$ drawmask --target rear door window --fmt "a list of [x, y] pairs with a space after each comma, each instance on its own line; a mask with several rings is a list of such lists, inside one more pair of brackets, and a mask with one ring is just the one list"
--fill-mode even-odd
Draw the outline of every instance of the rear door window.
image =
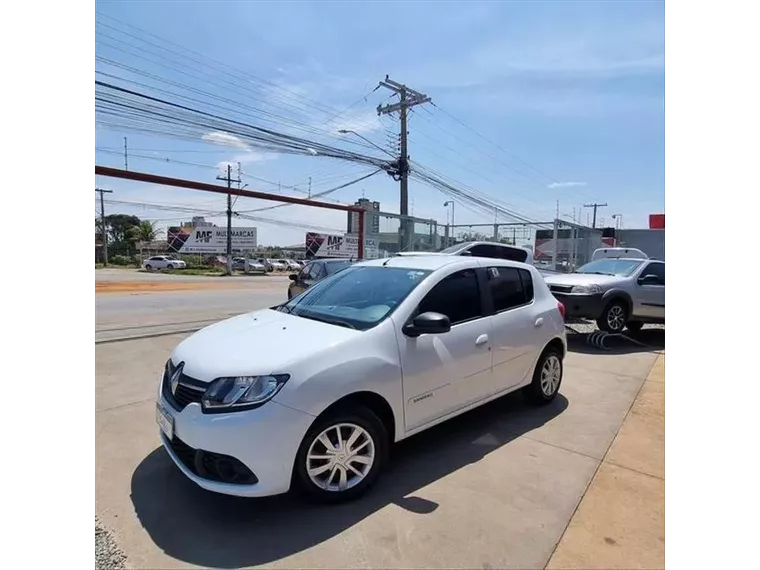
[[511, 267], [489, 267], [488, 271], [489, 287], [493, 299], [495, 311], [500, 312], [528, 304], [533, 300], [534, 292], [532, 277], [528, 271]]

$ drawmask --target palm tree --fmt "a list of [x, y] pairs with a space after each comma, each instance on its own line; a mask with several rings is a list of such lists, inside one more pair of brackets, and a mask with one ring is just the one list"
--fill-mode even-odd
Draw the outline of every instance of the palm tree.
[[156, 223], [147, 220], [143, 220], [138, 224], [130, 229], [130, 238], [134, 241], [138, 242], [140, 247], [140, 256], [142, 259], [142, 252], [144, 243], [154, 241], [162, 232], [156, 228]]

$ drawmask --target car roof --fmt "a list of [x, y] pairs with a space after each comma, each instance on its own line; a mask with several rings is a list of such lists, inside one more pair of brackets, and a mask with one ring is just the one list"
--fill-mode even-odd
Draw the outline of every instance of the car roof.
[[439, 254], [440, 255], [406, 256], [397, 256], [381, 259], [369, 260], [360, 262], [359, 265], [366, 266], [379, 266], [425, 270], [434, 271], [453, 264], [458, 264], [464, 267], [471, 267], [479, 265], [498, 266], [524, 268], [530, 268], [533, 266], [523, 263], [509, 260], [493, 258], [486, 258], [470, 256]]

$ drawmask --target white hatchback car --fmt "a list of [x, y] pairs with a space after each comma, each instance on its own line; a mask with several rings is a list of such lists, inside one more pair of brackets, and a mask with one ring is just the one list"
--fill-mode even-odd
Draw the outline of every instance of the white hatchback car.
[[319, 282], [283, 305], [238, 316], [205, 328], [180, 343], [167, 362], [158, 392], [157, 417], [164, 446], [181, 471], [202, 488], [230, 495], [263, 496], [287, 492], [292, 485], [322, 500], [352, 499], [368, 489], [378, 477], [391, 444], [521, 387], [532, 401], [545, 404], [556, 397], [561, 383], [566, 346], [563, 307], [552, 295], [535, 267], [512, 261], [455, 256], [392, 257], [358, 263]]

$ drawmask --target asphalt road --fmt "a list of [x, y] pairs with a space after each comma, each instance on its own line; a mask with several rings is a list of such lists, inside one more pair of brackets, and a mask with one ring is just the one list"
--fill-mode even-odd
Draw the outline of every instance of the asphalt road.
[[[275, 305], [286, 300], [288, 279], [286, 275], [266, 276], [237, 276], [233, 278], [152, 274], [123, 270], [98, 270], [96, 274], [96, 282], [136, 284], [134, 291], [110, 293], [95, 293], [96, 312], [95, 337], [97, 342], [128, 337], [163, 334], [175, 331], [189, 331], [235, 315]], [[198, 288], [178, 291], [152, 291], [139, 289], [139, 283], [155, 283], [162, 284], [181, 283], [186, 286], [197, 284]]]

